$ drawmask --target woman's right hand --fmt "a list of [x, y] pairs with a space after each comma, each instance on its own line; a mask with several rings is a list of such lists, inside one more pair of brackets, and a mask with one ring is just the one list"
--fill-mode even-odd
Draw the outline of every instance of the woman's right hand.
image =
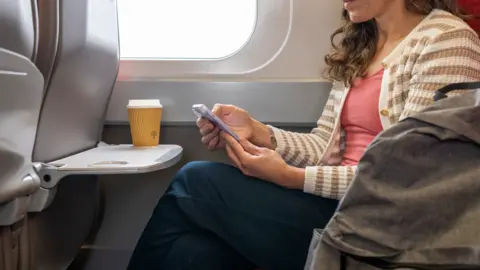
[[[242, 139], [252, 140], [254, 133], [254, 124], [255, 120], [251, 118], [248, 112], [238, 107], [231, 105], [216, 104], [212, 109], [212, 113], [222, 120], [228, 127]], [[208, 119], [202, 118], [197, 119], [197, 125], [202, 136], [202, 143], [206, 145], [211, 150], [221, 149], [225, 147], [225, 142], [220, 136], [220, 129], [212, 124]]]

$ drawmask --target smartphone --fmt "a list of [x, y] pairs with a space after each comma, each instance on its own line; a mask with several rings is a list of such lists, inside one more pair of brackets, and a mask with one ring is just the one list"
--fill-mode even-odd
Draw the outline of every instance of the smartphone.
[[236, 134], [232, 131], [230, 129], [224, 122], [212, 113], [212, 112], [206, 105], [202, 104], [196, 104], [192, 106], [192, 110], [195, 115], [199, 117], [203, 117], [209, 120], [210, 121], [221, 130], [227, 133], [232, 136], [235, 140], [240, 141], [240, 139], [237, 134]]

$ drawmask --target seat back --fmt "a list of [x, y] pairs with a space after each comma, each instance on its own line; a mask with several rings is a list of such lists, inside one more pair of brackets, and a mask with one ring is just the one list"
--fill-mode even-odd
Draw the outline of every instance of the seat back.
[[10, 225], [23, 218], [28, 202], [28, 196], [39, 188], [40, 183], [35, 174], [31, 159], [43, 91], [43, 78], [41, 74], [31, 61], [24, 56], [4, 49], [0, 49], [0, 225]]
[[36, 45], [35, 40], [35, 25], [34, 7], [32, 4], [31, 0], [0, 0], [0, 32], [1, 36], [0, 43], [0, 47], [17, 53], [26, 57], [32, 59]]
[[23, 0], [0, 0], [0, 49], [0, 98], [0, 208], [0, 225], [10, 225], [21, 219], [25, 212], [25, 208], [28, 203], [28, 197], [39, 185], [39, 181], [32, 178], [35, 174], [31, 160], [43, 92], [37, 89], [43, 88], [43, 79], [41, 74], [30, 60], [34, 53], [35, 42], [34, 20], [32, 2]]
[[[108, 0], [60, 0], [59, 11], [60, 32], [58, 47], [55, 61], [48, 85], [41, 113], [33, 157], [34, 161], [51, 161], [94, 147], [99, 140], [103, 129], [104, 118], [118, 70], [119, 60], [119, 48], [116, 6], [116, 1]], [[41, 33], [42, 38], [46, 36], [55, 37], [55, 35]], [[40, 25], [44, 25], [43, 19], [49, 18], [41, 18]], [[39, 50], [39, 57], [44, 53]]]
[[25, 217], [30, 200], [30, 195], [37, 191], [40, 185], [40, 181], [36, 176], [31, 160], [42, 99], [44, 83], [42, 75], [31, 60], [35, 53], [34, 9], [31, 2], [23, 0], [1, 0], [0, 5], [0, 66], [0, 270], [28, 270], [31, 265], [29, 239], [27, 223], [28, 221]]
[[[40, 29], [37, 64], [46, 78], [45, 94], [38, 127], [33, 156], [35, 162], [50, 162], [95, 147], [100, 140], [107, 108], [117, 75], [119, 62], [119, 45], [116, 0], [36, 0], [38, 4]], [[91, 230], [95, 221], [99, 195], [99, 186], [97, 176], [73, 176], [63, 179], [57, 187], [51, 190], [42, 188], [41, 191], [55, 193], [52, 203], [40, 213], [29, 213], [31, 233], [34, 238], [36, 265], [35, 270], [64, 270], [74, 259]]]

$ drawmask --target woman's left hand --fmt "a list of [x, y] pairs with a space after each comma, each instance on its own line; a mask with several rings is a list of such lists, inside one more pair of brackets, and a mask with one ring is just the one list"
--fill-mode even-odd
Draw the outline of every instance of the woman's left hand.
[[232, 137], [222, 131], [222, 136], [227, 143], [226, 148], [228, 156], [245, 175], [255, 177], [289, 188], [302, 189], [304, 179], [302, 169], [296, 168], [288, 165], [276, 151], [266, 148], [255, 146], [247, 140], [242, 140], [238, 142]]

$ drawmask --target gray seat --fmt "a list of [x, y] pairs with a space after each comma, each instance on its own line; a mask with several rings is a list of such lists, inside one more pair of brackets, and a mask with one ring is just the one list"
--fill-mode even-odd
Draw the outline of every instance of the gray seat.
[[36, 47], [35, 33], [36, 25], [36, 5], [32, 4], [31, 0], [0, 0], [0, 32], [1, 36], [0, 43], [0, 47], [17, 53], [26, 57], [29, 59], [33, 59]]
[[[46, 79], [45, 93], [32, 160], [44, 164], [61, 158], [70, 156], [96, 147], [101, 137], [106, 110], [116, 78], [119, 64], [119, 52], [116, 1], [108, 0], [57, 0], [49, 1], [37, 0], [39, 15], [39, 42], [36, 62]], [[34, 237], [36, 265], [35, 269], [43, 269], [47, 270], [66, 269], [73, 260], [90, 232], [97, 217], [99, 194], [99, 184], [96, 176], [70, 176], [62, 180], [58, 185], [43, 185], [35, 196], [34, 204], [30, 205], [30, 233]], [[43, 183], [47, 184], [53, 175], [39, 173]]]
[[[17, 198], [25, 197], [34, 192], [40, 185], [40, 180], [34, 179], [35, 173], [31, 158], [42, 97], [43, 81], [43, 77], [30, 60], [23, 56], [7, 50], [0, 49], [0, 146], [0, 226], [13, 224], [22, 218], [25, 211], [21, 212], [12, 211], [18, 208], [12, 208], [5, 205]], [[24, 208], [28, 207], [28, 203], [19, 207]]]
[[28, 241], [24, 218], [30, 201], [30, 196], [40, 187], [40, 180], [36, 176], [31, 159], [41, 102], [43, 90], [43, 76], [27, 57], [0, 48], [0, 158], [0, 269], [11, 270], [22, 264], [22, 269], [27, 269], [25, 263], [21, 264], [17, 261], [28, 255]]
[[[99, 140], [103, 129], [103, 123], [107, 105], [116, 79], [119, 62], [119, 51], [116, 6], [116, 1], [108, 0], [86, 0], [82, 1], [68, 0], [61, 0], [59, 16], [60, 25], [58, 51], [42, 109], [33, 160], [47, 162], [95, 147]], [[43, 31], [40, 36], [55, 36]], [[43, 54], [43, 50], [39, 52], [39, 56]], [[38, 10], [43, 10], [40, 5]], [[40, 25], [44, 24], [42, 19]]]
[[0, 78], [0, 236], [0, 269], [4, 270], [17, 269], [26, 270], [30, 268], [29, 257], [31, 256], [27, 226], [26, 212], [32, 195], [40, 187], [40, 180], [36, 175], [31, 161], [42, 97], [44, 84], [42, 75], [31, 61], [35, 54], [36, 43], [35, 34], [34, 7], [30, 1], [20, 0], [0, 0], [0, 7]]
[[[38, 91], [38, 87], [43, 88], [44, 84], [42, 76], [31, 60], [34, 53], [35, 42], [34, 35], [33, 8], [31, 2], [22, 0], [0, 0], [0, 49], [0, 88], [0, 159], [1, 163], [0, 184], [0, 205], [11, 202], [15, 197], [25, 196], [26, 191], [32, 188], [22, 183], [22, 179], [28, 175], [34, 174], [31, 159], [42, 98], [42, 91]], [[3, 206], [0, 210], [0, 225], [11, 225], [22, 218], [22, 213], [6, 213], [14, 209]]]

